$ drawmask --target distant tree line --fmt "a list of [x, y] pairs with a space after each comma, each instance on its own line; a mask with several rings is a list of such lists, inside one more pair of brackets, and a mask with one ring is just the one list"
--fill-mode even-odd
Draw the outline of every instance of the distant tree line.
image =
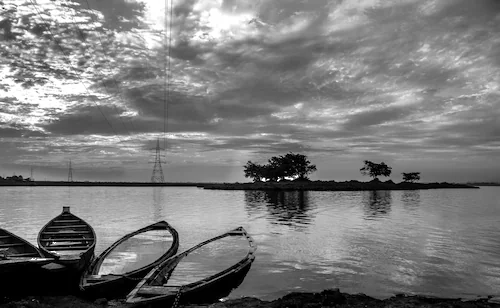
[[5, 177], [4, 179], [1, 175], [0, 177], [0, 181], [18, 182], [28, 182], [33, 180], [30, 178], [23, 178], [23, 176], [22, 175], [16, 176], [18, 175], [14, 175], [10, 177]]
[[311, 164], [306, 155], [300, 154], [295, 154], [291, 152], [285, 155], [275, 156], [269, 159], [267, 164], [262, 165], [249, 161], [247, 163], [244, 167], [244, 173], [246, 178], [252, 178], [254, 182], [265, 181], [278, 181], [288, 179], [308, 180], [308, 175], [317, 170], [316, 166]]

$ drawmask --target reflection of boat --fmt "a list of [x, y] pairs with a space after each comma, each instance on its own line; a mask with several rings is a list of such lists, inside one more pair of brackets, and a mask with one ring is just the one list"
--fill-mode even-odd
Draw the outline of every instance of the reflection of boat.
[[[137, 283], [138, 279], [142, 279], [151, 269], [170, 257], [176, 253], [179, 245], [179, 239], [177, 231], [165, 221], [160, 221], [126, 235], [117, 241], [103, 252], [101, 255], [94, 260], [87, 271], [82, 276], [80, 283], [80, 287], [84, 292], [86, 296], [94, 298], [104, 297], [108, 298], [116, 298], [127, 295], [134, 287]], [[115, 270], [110, 273], [102, 274], [101, 270], [106, 259], [111, 259], [110, 255], [118, 250], [118, 246], [124, 246], [133, 238], [138, 235], [146, 235], [153, 232], [157, 235], [159, 231], [163, 231], [157, 240], [161, 245], [161, 254], [157, 259], [142, 266], [136, 259], [135, 265], [140, 267], [123, 273]], [[168, 249], [163, 249], [166, 242], [171, 244]], [[138, 249], [144, 249], [144, 246], [139, 246]]]
[[63, 207], [63, 212], [59, 215], [47, 223], [41, 230], [38, 235], [38, 243], [40, 250], [45, 257], [54, 257], [58, 258], [57, 263], [66, 266], [72, 270], [80, 272], [88, 265], [94, 256], [94, 252], [96, 241], [96, 236], [92, 227], [87, 223], [78, 217], [72, 214], [69, 207]]
[[[126, 302], [135, 306], [162, 307], [173, 304], [179, 300], [184, 303], [205, 303], [212, 302], [227, 295], [242, 282], [255, 258], [254, 254], [256, 247], [253, 240], [247, 233], [243, 227], [240, 227], [201, 243], [167, 260], [152, 270], [136, 287], [127, 297]], [[244, 250], [234, 246], [234, 244], [245, 244]], [[211, 270], [206, 270], [207, 262]]]

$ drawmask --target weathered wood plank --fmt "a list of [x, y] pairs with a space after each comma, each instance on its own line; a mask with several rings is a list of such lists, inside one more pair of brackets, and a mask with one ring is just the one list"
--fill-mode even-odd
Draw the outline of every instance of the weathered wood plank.
[[175, 287], [155, 286], [144, 286], [136, 293], [139, 295], [168, 295], [170, 294], [174, 295], [178, 292], [179, 288], [180, 287]]

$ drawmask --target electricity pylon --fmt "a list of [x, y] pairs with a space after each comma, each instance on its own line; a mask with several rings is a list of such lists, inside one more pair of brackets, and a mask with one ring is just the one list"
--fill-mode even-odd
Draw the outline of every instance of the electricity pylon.
[[[151, 178], [151, 182], [154, 183], [165, 183], [165, 181], [161, 164], [162, 163], [161, 156], [161, 150], [159, 141], [158, 137], [157, 144], [155, 150], [156, 151], [153, 172]], [[165, 162], [163, 161], [163, 163], [167, 163]]]
[[73, 172], [71, 160], [69, 162], [68, 180], [68, 182], [73, 182]]

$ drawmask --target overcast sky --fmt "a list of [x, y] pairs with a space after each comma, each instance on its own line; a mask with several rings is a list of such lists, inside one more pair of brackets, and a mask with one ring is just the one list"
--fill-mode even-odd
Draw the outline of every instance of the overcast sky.
[[[9, 176], [13, 173], [29, 176], [31, 165], [37, 180], [67, 178], [67, 162], [72, 159], [74, 180], [149, 181], [152, 172], [156, 139], [166, 140], [164, 173], [167, 181], [245, 181], [242, 166], [249, 160], [262, 163], [272, 156], [292, 152], [306, 154], [318, 169], [311, 179], [338, 180], [364, 179], [359, 171], [365, 159], [393, 166], [392, 180], [401, 181], [401, 172], [421, 171], [423, 181], [500, 180], [500, 1], [491, 0], [173, 0], [173, 10], [165, 8], [165, 2], [154, 0], [0, 0], [0, 175]], [[166, 78], [167, 57], [170, 53], [170, 78]]]

